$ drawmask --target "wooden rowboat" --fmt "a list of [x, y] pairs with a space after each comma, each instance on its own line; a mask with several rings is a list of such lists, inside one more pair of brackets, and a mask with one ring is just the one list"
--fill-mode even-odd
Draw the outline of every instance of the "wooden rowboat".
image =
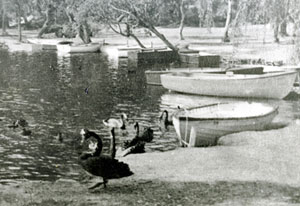
[[225, 74], [227, 70], [228, 71], [232, 71], [235, 74], [263, 74], [264, 67], [260, 66], [238, 66], [240, 67], [235, 67], [227, 69], [225, 68], [173, 68], [169, 70], [157, 71], [147, 70], [145, 71], [146, 79], [147, 84], [154, 85], [161, 85], [161, 82], [160, 75], [165, 74], [167, 74], [177, 72], [196, 72], [221, 74]]
[[99, 52], [100, 50], [100, 44], [85, 44], [81, 45], [63, 44], [57, 44], [57, 48], [58, 52], [63, 53], [92, 53]]
[[278, 107], [273, 107], [269, 105], [260, 103], [236, 102], [234, 103], [219, 103], [195, 107], [185, 109], [181, 109], [174, 113], [173, 118], [173, 124], [181, 144], [183, 146], [197, 147], [202, 146], [209, 146], [216, 145], [219, 137], [229, 134], [243, 131], [264, 130], [271, 123], [273, 119], [278, 113]]
[[164, 88], [178, 92], [185, 93], [202, 95], [213, 96], [235, 97], [254, 98], [270, 98], [281, 99], [288, 95], [288, 94], [292, 89], [296, 78], [297, 72], [295, 71], [291, 71], [287, 72], [281, 72], [267, 73], [259, 75], [245, 75], [229, 73], [225, 74], [221, 74], [182, 72], [161, 75], [161, 81]]

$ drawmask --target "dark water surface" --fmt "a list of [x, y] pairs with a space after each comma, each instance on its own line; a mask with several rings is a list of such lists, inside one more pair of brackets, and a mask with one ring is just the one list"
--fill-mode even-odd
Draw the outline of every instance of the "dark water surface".
[[[117, 142], [118, 146], [125, 140], [131, 139], [135, 134], [131, 124], [138, 120], [142, 126], [153, 126], [155, 136], [154, 141], [146, 146], [146, 152], [173, 150], [178, 146], [175, 132], [173, 128], [168, 131], [163, 132], [159, 130], [158, 118], [162, 110], [167, 109], [171, 111], [179, 105], [184, 106], [221, 101], [238, 101], [233, 99], [212, 98], [170, 93], [161, 87], [151, 86], [145, 84], [144, 69], [140, 68], [137, 72], [128, 72], [125, 64], [104, 54], [90, 54], [66, 56], [59, 56], [54, 52], [43, 52], [30, 54], [20, 53], [9, 53], [5, 50], [0, 50], [0, 179], [16, 179], [21, 178], [43, 180], [54, 180], [61, 177], [77, 178], [79, 168], [77, 161], [78, 154], [79, 132], [81, 128], [87, 128], [103, 136], [105, 143], [104, 153], [108, 151], [109, 133], [101, 121], [109, 117], [119, 117], [124, 111], [130, 119], [127, 135], [117, 134]], [[275, 121], [288, 123], [300, 118], [299, 101], [269, 100], [257, 100], [280, 106], [280, 112]], [[32, 132], [32, 136], [23, 136], [20, 129], [12, 129], [7, 126], [19, 118], [25, 118], [29, 123], [29, 128]], [[63, 134], [63, 143], [59, 142], [56, 138], [59, 131]], [[83, 91], [88, 87], [88, 95]]]

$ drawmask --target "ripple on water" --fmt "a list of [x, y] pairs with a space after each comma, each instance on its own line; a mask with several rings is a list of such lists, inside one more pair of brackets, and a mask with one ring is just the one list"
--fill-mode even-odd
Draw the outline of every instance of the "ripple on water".
[[22, 168], [20, 167], [12, 166], [8, 166], [8, 169], [11, 170], [20, 170]]
[[25, 155], [21, 154], [12, 154], [7, 156], [9, 157], [7, 158], [18, 159], [28, 159]]
[[[4, 153], [6, 150], [7, 152], [7, 150], [0, 146], [0, 153]], [[0, 162], [1, 162], [1, 161], [0, 160]]]

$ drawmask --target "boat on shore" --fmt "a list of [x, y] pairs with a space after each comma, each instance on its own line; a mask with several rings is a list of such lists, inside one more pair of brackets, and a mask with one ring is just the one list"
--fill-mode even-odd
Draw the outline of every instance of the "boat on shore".
[[217, 103], [177, 110], [173, 115], [173, 124], [179, 139], [181, 146], [195, 147], [216, 145], [219, 138], [225, 135], [245, 131], [257, 131], [266, 129], [278, 113], [278, 107], [274, 107], [267, 104], [259, 103], [237, 102], [232, 103]]
[[160, 75], [162, 86], [166, 89], [182, 93], [184, 93], [211, 96], [230, 97], [253, 98], [268, 98], [281, 99], [288, 95], [288, 94], [292, 89], [297, 75], [297, 71], [286, 71], [280, 72], [267, 73], [259, 75], [251, 75], [235, 74], [232, 72], [224, 74], [219, 74], [192, 72], [180, 72]]
[[193, 72], [198, 73], [196, 72], [203, 73], [204, 73], [225, 74], [227, 71], [231, 71], [235, 74], [263, 74], [264, 67], [260, 66], [238, 66], [240, 67], [235, 67], [227, 69], [225, 68], [172, 68], [168, 70], [158, 71], [147, 70], [145, 71], [146, 79], [147, 84], [154, 85], [162, 85], [161, 82], [160, 75], [165, 74], [167, 74], [177, 72]]
[[33, 38], [29, 38], [26, 40], [30, 43], [41, 47], [42, 50], [57, 50], [57, 49], [56, 45], [62, 40], [60, 39], [47, 39]]
[[59, 43], [55, 46], [57, 46], [57, 51], [61, 53], [91, 53], [100, 52], [100, 44], [97, 43], [93, 44], [88, 44], [74, 45], [71, 43], [66, 43], [68, 44], [63, 43], [61, 44]]

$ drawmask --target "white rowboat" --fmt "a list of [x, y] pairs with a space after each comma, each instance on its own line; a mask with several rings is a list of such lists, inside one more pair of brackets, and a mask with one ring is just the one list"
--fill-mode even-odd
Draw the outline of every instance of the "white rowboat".
[[63, 53], [90, 53], [99, 52], [100, 50], [100, 44], [85, 44], [81, 45], [63, 44], [57, 44], [57, 48], [58, 52]]
[[219, 137], [232, 133], [244, 131], [263, 130], [271, 123], [273, 119], [278, 113], [278, 109], [269, 105], [260, 103], [236, 102], [234, 103], [220, 103], [201, 106], [184, 109], [181, 109], [174, 113], [173, 118], [173, 124], [182, 146], [196, 147], [203, 146], [209, 146], [216, 145]]
[[290, 71], [288, 72], [283, 72], [267, 73], [259, 75], [245, 75], [229, 73], [225, 74], [196, 73], [188, 72], [190, 73], [185, 72], [175, 73], [161, 75], [161, 83], [164, 88], [178, 92], [185, 93], [202, 95], [213, 96], [235, 97], [254, 98], [270, 98], [281, 99], [288, 95], [288, 94], [292, 89], [296, 78], [297, 72], [295, 71]]
[[221, 74], [225, 74], [227, 70], [228, 71], [232, 71], [235, 74], [263, 74], [264, 67], [260, 66], [253, 66], [249, 65], [251, 66], [242, 66], [230, 68], [229, 69], [223, 68], [189, 68], [191, 67], [185, 68], [172, 68], [168, 70], [156, 71], [149, 70], [145, 71], [146, 78], [147, 84], [154, 85], [161, 85], [160, 75], [165, 74], [167, 74], [177, 72], [196, 72]]

